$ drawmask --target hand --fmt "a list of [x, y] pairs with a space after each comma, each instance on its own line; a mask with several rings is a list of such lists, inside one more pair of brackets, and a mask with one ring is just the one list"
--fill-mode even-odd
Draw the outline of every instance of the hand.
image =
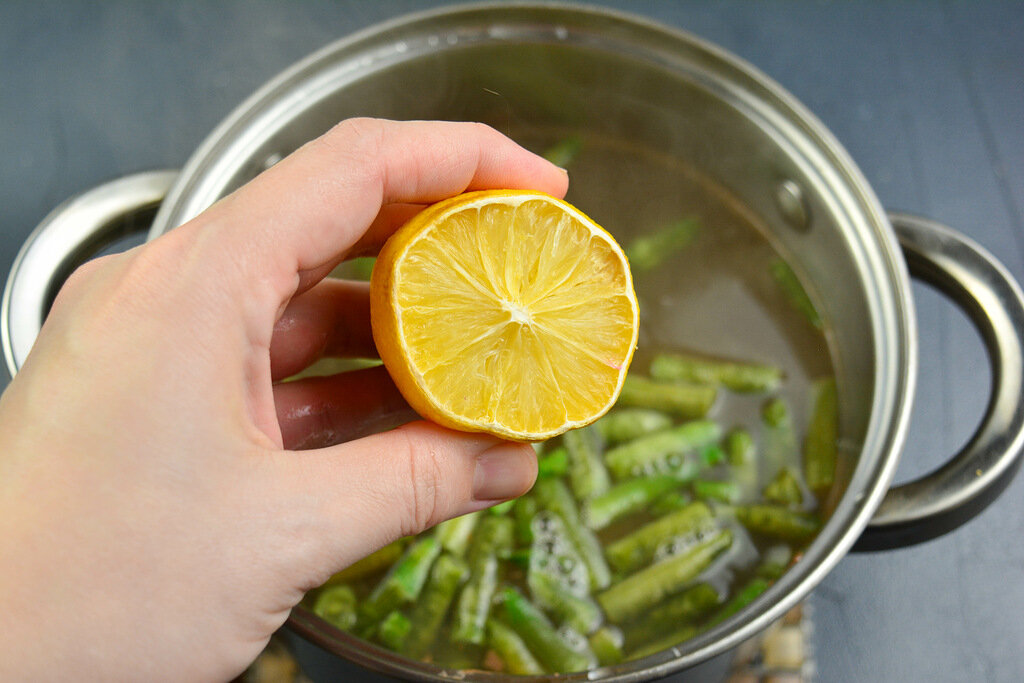
[[310, 143], [192, 221], [143, 246], [84, 265], [65, 284], [25, 365], [0, 400], [0, 680], [217, 680], [236, 676], [255, 658], [301, 596], [333, 573], [397, 537], [421, 531], [447, 518], [482, 508], [526, 492], [536, 475], [531, 447], [444, 429], [414, 418], [381, 367], [328, 378], [274, 384], [324, 355], [373, 355], [366, 286], [322, 279], [343, 259], [376, 252], [392, 230], [424, 205], [471, 188], [533, 188], [561, 196], [568, 185], [565, 173], [487, 127], [474, 124], [349, 120]]

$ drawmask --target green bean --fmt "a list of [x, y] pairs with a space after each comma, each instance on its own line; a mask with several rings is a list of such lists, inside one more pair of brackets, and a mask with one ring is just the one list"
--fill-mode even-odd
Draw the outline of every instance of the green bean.
[[804, 473], [808, 486], [816, 495], [823, 496], [831, 487], [834, 481], [837, 458], [838, 408], [837, 386], [834, 378], [826, 378], [815, 383], [815, 396], [811, 419], [804, 442]]
[[657, 499], [648, 507], [648, 512], [652, 515], [660, 517], [684, 508], [692, 502], [692, 499], [684, 492], [677, 490], [675, 491], [670, 491]]
[[442, 554], [435, 562], [422, 596], [415, 605], [409, 618], [412, 628], [400, 651], [414, 658], [421, 658], [428, 652], [453, 601], [458, 588], [468, 576], [469, 570], [465, 562], [452, 555]]
[[337, 584], [323, 589], [319, 592], [313, 606], [313, 612], [340, 630], [351, 631], [357, 624], [357, 601], [355, 593], [350, 586], [343, 584]]
[[564, 169], [568, 167], [576, 157], [580, 151], [583, 145], [582, 138], [578, 135], [570, 135], [554, 144], [543, 152], [542, 156], [551, 163]]
[[719, 605], [720, 598], [718, 593], [709, 583], [699, 583], [669, 598], [646, 613], [628, 628], [626, 634], [630, 649], [641, 647], [643, 643], [655, 640], [660, 635], [683, 626], [690, 626], [710, 612]]
[[703, 502], [695, 502], [679, 510], [647, 524], [626, 536], [606, 546], [607, 561], [617, 570], [625, 572], [632, 571], [650, 562], [655, 555], [659, 547], [675, 538], [694, 535], [708, 529], [714, 520], [711, 511]]
[[594, 533], [582, 523], [576, 503], [568, 489], [560, 479], [543, 479], [536, 482], [533, 490], [540, 507], [551, 511], [560, 517], [565, 524], [566, 534], [587, 567], [590, 582], [592, 589], [600, 589], [609, 585], [611, 577], [609, 568], [602, 552], [600, 543]]
[[488, 645], [499, 655], [504, 663], [507, 672], [516, 675], [539, 675], [545, 673], [544, 669], [531, 652], [524, 641], [515, 631], [496, 619], [490, 618], [487, 622]]
[[626, 408], [613, 411], [607, 414], [595, 423], [595, 427], [607, 443], [619, 443], [632, 440], [649, 433], [665, 429], [672, 425], [672, 418], [660, 411], [641, 408]]
[[726, 455], [724, 450], [718, 443], [711, 443], [701, 448], [699, 454], [701, 463], [705, 468], [710, 468], [722, 463], [726, 460]]
[[670, 224], [659, 230], [636, 238], [626, 246], [625, 251], [632, 271], [636, 273], [653, 270], [669, 257], [692, 242], [699, 229], [699, 223], [694, 219], [685, 219]]
[[559, 447], [541, 456], [538, 460], [538, 477], [548, 477], [564, 475], [568, 471], [569, 465], [568, 451], [563, 447]]
[[597, 658], [590, 649], [588, 643], [580, 636], [581, 644], [567, 639], [565, 630], [559, 632], [541, 611], [514, 588], [506, 588], [502, 593], [502, 606], [504, 615], [512, 629], [520, 636], [530, 650], [549, 672], [567, 673], [587, 670], [597, 665]]
[[731, 479], [736, 482], [740, 489], [740, 496], [742, 500], [753, 500], [757, 496], [758, 473], [755, 459], [756, 451], [756, 445], [752, 436], [748, 430], [741, 428], [737, 428], [730, 431], [723, 440], [723, 445], [730, 468]]
[[770, 273], [783, 293], [792, 306], [816, 329], [821, 330], [823, 326], [823, 321], [818, 311], [801, 283], [790, 266], [782, 260], [776, 260], [770, 266]]
[[610, 624], [599, 629], [592, 634], [588, 638], [591, 649], [595, 654], [601, 666], [608, 666], [616, 664], [623, 660], [623, 636], [622, 631]]
[[528, 585], [535, 603], [541, 606], [561, 623], [570, 626], [582, 634], [592, 633], [602, 622], [602, 615], [599, 605], [588, 595], [577, 595], [569, 591], [566, 586], [551, 574], [543, 572], [529, 572], [528, 577]]
[[643, 509], [667, 492], [679, 487], [680, 483], [677, 477], [670, 475], [655, 475], [655, 476], [632, 479], [617, 484], [601, 495], [584, 502], [582, 513], [584, 522], [592, 529], [598, 530], [608, 526], [611, 522]]
[[693, 481], [691, 485], [695, 496], [701, 500], [714, 500], [726, 503], [734, 503], [738, 501], [741, 495], [741, 487], [734, 481], [728, 481], [700, 479]]
[[714, 615], [710, 618], [706, 626], [710, 627], [718, 624], [741, 610], [752, 602], [759, 596], [766, 591], [770, 584], [769, 580], [759, 577], [755, 577], [748, 582]]
[[329, 586], [342, 583], [352, 582], [382, 571], [393, 565], [401, 556], [408, 539], [401, 538], [383, 547], [371, 554], [357, 561], [348, 567], [334, 574], [323, 586]]
[[792, 420], [787, 402], [780, 398], [773, 398], [766, 402], [762, 410], [762, 416], [764, 424], [763, 443], [762, 472], [773, 473], [784, 467], [791, 466], [796, 466], [798, 457], [798, 448]]
[[792, 507], [799, 507], [803, 501], [803, 493], [797, 475], [789, 468], [782, 468], [774, 479], [765, 487], [762, 496], [766, 502]]
[[593, 426], [587, 426], [564, 433], [562, 440], [568, 456], [568, 473], [570, 486], [577, 499], [582, 501], [604, 493], [610, 487], [610, 479], [600, 454], [600, 436]]
[[629, 374], [625, 379], [617, 402], [617, 406], [654, 409], [685, 419], [694, 419], [703, 417], [709, 412], [717, 397], [717, 388], [710, 386], [694, 385], [674, 382], [670, 383], [657, 382], [637, 374]]
[[768, 505], [750, 505], [733, 508], [737, 518], [750, 532], [797, 543], [807, 541], [821, 529], [821, 523], [817, 515], [793, 511], [783, 507]]
[[441, 551], [441, 545], [434, 536], [426, 536], [415, 541], [392, 567], [363, 604], [360, 615], [360, 623], [372, 629], [383, 617], [403, 604], [414, 601], [418, 596], [428, 576], [432, 564]]
[[670, 557], [633, 574], [598, 595], [597, 600], [610, 621], [618, 623], [634, 618], [658, 604], [667, 596], [679, 591], [698, 575], [722, 552], [732, 544], [732, 531], [723, 528], [676, 556]]
[[512, 512], [515, 523], [515, 536], [519, 544], [524, 545], [528, 545], [532, 543], [533, 537], [531, 526], [532, 520], [538, 509], [537, 501], [533, 496], [525, 495], [517, 499]]
[[777, 367], [759, 364], [712, 360], [689, 354], [661, 354], [654, 357], [650, 367], [651, 376], [658, 381], [683, 381], [696, 384], [722, 386], [736, 392], [745, 393], [767, 392], [777, 389], [782, 380], [782, 371]]
[[515, 499], [510, 499], [486, 509], [490, 515], [500, 516], [507, 515], [512, 509], [515, 503]]
[[437, 525], [435, 533], [443, 549], [459, 557], [464, 556], [470, 539], [482, 513], [479, 511], [450, 519]]
[[668, 649], [676, 646], [694, 637], [699, 631], [698, 627], [691, 625], [686, 625], [677, 628], [666, 635], [638, 646], [637, 648], [629, 652], [629, 659], [639, 659]]
[[695, 420], [664, 430], [650, 434], [608, 450], [604, 456], [609, 469], [616, 478], [621, 479], [659, 471], [664, 472], [677, 469], [682, 465], [682, 455], [701, 448], [718, 440], [721, 435], [721, 429], [715, 422], [708, 420]]
[[396, 610], [389, 613], [380, 624], [377, 635], [381, 642], [383, 644], [391, 650], [400, 651], [406, 638], [410, 632], [411, 626], [411, 621], [400, 611]]
[[500, 516], [484, 516], [470, 546], [468, 560], [470, 575], [459, 596], [456, 606], [452, 637], [456, 642], [482, 644], [485, 638], [485, 626], [492, 600], [498, 584], [499, 564], [498, 554], [511, 550], [514, 524], [511, 518]]

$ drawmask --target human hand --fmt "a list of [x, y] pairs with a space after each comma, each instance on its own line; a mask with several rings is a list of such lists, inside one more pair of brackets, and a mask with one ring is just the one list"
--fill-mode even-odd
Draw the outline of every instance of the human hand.
[[453, 432], [415, 419], [381, 367], [328, 378], [274, 384], [326, 354], [373, 355], [366, 286], [322, 279], [344, 258], [375, 252], [393, 230], [423, 205], [471, 188], [534, 188], [560, 196], [566, 191], [566, 174], [487, 127], [471, 124], [350, 120], [340, 124], [191, 221], [143, 247], [88, 263], [65, 284], [25, 365], [0, 400], [0, 680], [58, 679], [203, 680], [229, 679], [251, 663], [303, 594], [336, 571], [396, 538], [520, 494], [530, 488], [537, 470], [532, 448], [483, 435]]

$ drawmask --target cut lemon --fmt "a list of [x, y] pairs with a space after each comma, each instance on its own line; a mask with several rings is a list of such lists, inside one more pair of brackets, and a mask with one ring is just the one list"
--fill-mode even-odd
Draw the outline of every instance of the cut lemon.
[[607, 232], [570, 204], [540, 192], [499, 190], [466, 193], [434, 204], [415, 216], [386, 242], [373, 269], [370, 288], [373, 337], [382, 360], [403, 396], [422, 417], [454, 429], [487, 432], [518, 441], [538, 441], [593, 422], [614, 405], [638, 340], [638, 308], [627, 260], [621, 248]]

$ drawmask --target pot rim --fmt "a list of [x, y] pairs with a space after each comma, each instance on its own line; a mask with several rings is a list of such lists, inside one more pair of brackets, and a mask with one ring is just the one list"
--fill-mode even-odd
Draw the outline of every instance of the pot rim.
[[[853, 208], [867, 232], [855, 256], [861, 269], [882, 277], [872, 284], [872, 331], [876, 353], [869, 427], [851, 481], [831, 517], [800, 560], [751, 605], [713, 629], [674, 648], [641, 659], [586, 672], [558, 676], [565, 680], [638, 681], [661, 677], [723, 653], [767, 627], [808, 594], [847, 553], [867, 525], [891, 483], [907, 433], [917, 374], [917, 331], [909, 275], [895, 235], [880, 202], [850, 156], [825, 126], [786, 89], [743, 59], [685, 31], [619, 10], [559, 3], [482, 3], [450, 6], [406, 15], [368, 27], [319, 49], [270, 80], [225, 118], [191, 155], [154, 220], [150, 240], [198, 214], [216, 199], [209, 188], [235, 171], [242, 154], [266, 130], [286, 119], [291, 106], [323, 84], [324, 73], [345, 64], [355, 72], [373, 65], [371, 48], [393, 44], [393, 34], [443, 20], [492, 18], [513, 25], [517, 17], [544, 15], [549, 19], [545, 35], [566, 30], [570, 18], [621, 27], [640, 53], [672, 62], [671, 47], [688, 50], [705, 58], [717, 77], [727, 76], [733, 80], [724, 84], [749, 112], [798, 137], [795, 151], [811, 155], [828, 185], [843, 193], [843, 208]], [[464, 672], [412, 661], [331, 627], [300, 605], [292, 612], [287, 624], [299, 634], [332, 652], [379, 672], [413, 679], [532, 680], [484, 672]]]

